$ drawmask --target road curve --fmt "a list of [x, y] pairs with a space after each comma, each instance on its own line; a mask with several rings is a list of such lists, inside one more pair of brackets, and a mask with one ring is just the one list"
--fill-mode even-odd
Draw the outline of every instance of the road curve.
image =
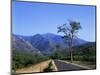
[[70, 71], [81, 70], [85, 70], [87, 69], [74, 65], [73, 65], [69, 63], [61, 62], [63, 61], [54, 60], [54, 62], [59, 72], [60, 71]]

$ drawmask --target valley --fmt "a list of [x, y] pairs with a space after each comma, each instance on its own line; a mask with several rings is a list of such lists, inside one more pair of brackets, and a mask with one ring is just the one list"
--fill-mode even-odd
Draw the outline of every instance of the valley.
[[[53, 66], [55, 66], [57, 67], [53, 69], [55, 70], [50, 69], [50, 67], [49, 66], [46, 70], [45, 68], [50, 64], [48, 63], [47, 62], [44, 66], [46, 67], [43, 67], [42, 72], [47, 72], [58, 71], [72, 70], [70, 69], [74, 70], [75, 67], [76, 67], [77, 70], [82, 70], [84, 69], [85, 71], [86, 67], [85, 69], [83, 68], [78, 67], [80, 66], [74, 66], [71, 65], [70, 56], [70, 52], [67, 45], [67, 41], [62, 38], [62, 36], [53, 34], [52, 33], [49, 33], [45, 34], [41, 34], [43, 35], [37, 34], [33, 36], [28, 36], [14, 35], [13, 33], [12, 38], [12, 68], [14, 72], [19, 73], [31, 73], [40, 72], [39, 63], [45, 62], [49, 60], [53, 60]], [[95, 47], [96, 43], [94, 42], [90, 42], [77, 38], [75, 40], [74, 38], [73, 45], [73, 61], [74, 59], [73, 63], [76, 64], [80, 65], [81, 66], [86, 66], [90, 65], [89, 68], [90, 69], [95, 69], [96, 67], [96, 49]], [[70, 63], [68, 64], [60, 62], [62, 61], [57, 61], [60, 60], [65, 61]], [[61, 70], [58, 68], [64, 66], [62, 65], [66, 65], [64, 70], [62, 68]], [[70, 68], [67, 68], [69, 66], [73, 66]], [[38, 67], [37, 68], [37, 69], [34, 68]], [[58, 64], [61, 63], [60, 65]], [[44, 68], [45, 70], [43, 71]], [[84, 63], [86, 64], [83, 64]]]

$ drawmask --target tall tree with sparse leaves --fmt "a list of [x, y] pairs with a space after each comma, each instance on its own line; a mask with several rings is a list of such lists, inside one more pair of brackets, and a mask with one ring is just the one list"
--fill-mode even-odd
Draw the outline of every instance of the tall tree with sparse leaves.
[[64, 24], [56, 28], [58, 28], [58, 34], [60, 32], [64, 33], [64, 37], [62, 37], [68, 41], [68, 46], [70, 51], [71, 61], [72, 63], [73, 61], [73, 51], [72, 53], [73, 49], [72, 51], [73, 44], [73, 40], [76, 36], [77, 38], [77, 34], [79, 30], [80, 28], [81, 30], [81, 27], [80, 22], [70, 20], [69, 22], [68, 20], [68, 24]]

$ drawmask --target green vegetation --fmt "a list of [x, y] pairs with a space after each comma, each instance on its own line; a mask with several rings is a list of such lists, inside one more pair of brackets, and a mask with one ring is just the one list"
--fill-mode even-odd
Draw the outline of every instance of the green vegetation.
[[48, 65], [49, 66], [42, 71], [44, 72], [49, 72], [53, 71], [52, 67], [52, 63], [51, 61]]
[[51, 55], [50, 54], [50, 58], [55, 59], [61, 59], [67, 56], [65, 51], [58, 51], [60, 50], [56, 51]]
[[[96, 47], [95, 49], [96, 45], [95, 47], [96, 43], [88, 43], [90, 44], [86, 44], [79, 46], [73, 47], [73, 57], [74, 61], [79, 61], [86, 62], [90, 62], [90, 64], [95, 64], [96, 62]], [[59, 51], [55, 50], [57, 51], [53, 53], [50, 57], [53, 59], [67, 60], [70, 61], [71, 57], [70, 56], [70, 52], [63, 51], [59, 50], [61, 51], [57, 50]]]
[[19, 68], [21, 68], [29, 66], [37, 63], [43, 61], [50, 59], [49, 58], [44, 56], [34, 55], [30, 53], [28, 53], [18, 52], [17, 50], [13, 50], [13, 54], [12, 63], [12, 69], [15, 70]]
[[74, 60], [86, 61], [94, 63], [96, 62], [96, 43], [92, 43], [90, 44], [85, 44], [87, 45], [77, 47], [75, 50], [79, 50], [76, 52], [77, 51], [73, 51], [74, 57], [73, 56]]

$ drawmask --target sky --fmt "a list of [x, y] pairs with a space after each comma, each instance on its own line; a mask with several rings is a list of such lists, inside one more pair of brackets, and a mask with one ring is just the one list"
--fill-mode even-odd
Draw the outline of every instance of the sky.
[[77, 5], [61, 4], [54, 4], [44, 3], [28, 2], [17, 2], [13, 1], [12, 4], [12, 33], [19, 35], [29, 36], [37, 34], [37, 33], [42, 34], [48, 33], [52, 33], [60, 35], [61, 35], [63, 34], [58, 34], [57, 31], [57, 27], [65, 23], [68, 23], [68, 20], [74, 20], [80, 22], [80, 24], [82, 27], [83, 28], [79, 31], [78, 36], [78, 37], [87, 41], [93, 41], [91, 42], [95, 41], [95, 6], [89, 6]]

